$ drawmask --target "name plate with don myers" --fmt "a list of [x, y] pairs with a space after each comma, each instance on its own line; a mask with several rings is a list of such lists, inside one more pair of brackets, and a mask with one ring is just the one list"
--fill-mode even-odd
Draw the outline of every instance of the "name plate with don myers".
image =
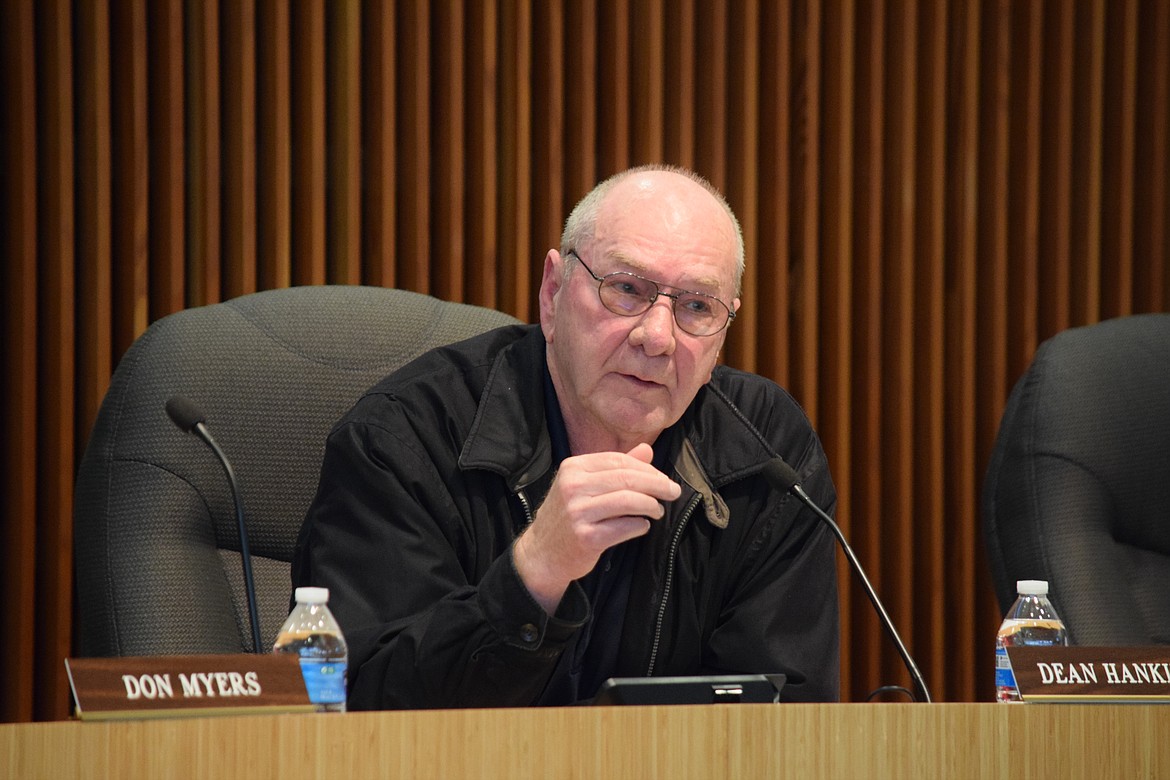
[[1062, 647], [1014, 646], [1006, 649], [1021, 697], [1025, 702], [1112, 703], [1170, 703], [1170, 646], [1129, 647], [1079, 646]]
[[84, 720], [96, 720], [284, 712], [312, 712], [298, 657], [290, 654], [234, 654], [65, 659], [76, 707], [76, 716]]

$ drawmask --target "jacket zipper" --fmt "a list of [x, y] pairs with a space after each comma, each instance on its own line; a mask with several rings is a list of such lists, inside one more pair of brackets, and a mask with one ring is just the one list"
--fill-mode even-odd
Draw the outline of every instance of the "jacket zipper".
[[525, 513], [526, 519], [526, 525], [530, 525], [533, 521], [533, 516], [530, 504], [523, 489], [518, 489], [515, 494], [520, 502]]
[[645, 676], [652, 676], [656, 663], [660, 642], [665, 613], [672, 587], [676, 557], [682, 534], [695, 508], [701, 499], [701, 495], [695, 494], [688, 504], [681, 517], [672, 539], [669, 551], [665, 582], [656, 620], [651, 654], [647, 671]]

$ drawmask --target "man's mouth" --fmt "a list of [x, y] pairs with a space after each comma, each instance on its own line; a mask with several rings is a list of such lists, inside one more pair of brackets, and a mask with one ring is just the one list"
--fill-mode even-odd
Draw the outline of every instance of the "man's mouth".
[[630, 374], [621, 374], [622, 377], [638, 385], [648, 388], [660, 387], [661, 383], [657, 381], [649, 379], [645, 379], [636, 375]]

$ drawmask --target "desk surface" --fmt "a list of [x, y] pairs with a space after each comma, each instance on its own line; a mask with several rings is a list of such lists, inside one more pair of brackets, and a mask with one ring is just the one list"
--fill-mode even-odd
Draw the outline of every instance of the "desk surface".
[[117, 722], [70, 722], [0, 725], [0, 776], [14, 778], [319, 778], [602, 777], [607, 778], [932, 777], [1170, 778], [1170, 705], [831, 704], [827, 705], [723, 705], [672, 707], [616, 707], [241, 716]]

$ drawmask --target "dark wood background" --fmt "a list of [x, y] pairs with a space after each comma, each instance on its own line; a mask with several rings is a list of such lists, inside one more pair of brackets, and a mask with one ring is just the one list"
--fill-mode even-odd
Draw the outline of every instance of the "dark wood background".
[[[999, 620], [984, 554], [978, 495], [1005, 398], [1041, 340], [1066, 327], [1170, 306], [1170, 5], [1164, 0], [804, 0], [397, 0], [0, 0], [2, 142], [3, 469], [0, 562], [8, 668], [0, 678], [0, 720], [54, 719], [68, 714], [64, 663], [72, 638], [72, 482], [93, 419], [118, 358], [151, 321], [168, 313], [266, 288], [329, 282], [396, 286], [502, 309], [532, 321], [541, 262], [570, 206], [599, 178], [633, 164], [658, 160], [694, 167], [723, 189], [743, 222], [749, 257], [743, 308], [727, 340], [726, 362], [770, 376], [795, 392], [822, 434], [840, 493], [839, 519], [940, 701], [991, 700], [993, 635]], [[909, 680], [841, 559], [844, 696], [856, 701], [881, 684]]]

